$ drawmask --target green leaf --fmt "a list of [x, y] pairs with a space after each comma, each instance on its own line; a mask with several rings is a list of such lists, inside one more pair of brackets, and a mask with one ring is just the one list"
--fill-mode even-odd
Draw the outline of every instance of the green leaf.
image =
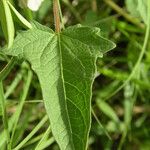
[[138, 17], [142, 20], [143, 20], [145, 24], [148, 24], [148, 0], [126, 0], [126, 5], [128, 10], [133, 16]]
[[138, 0], [127, 0], [125, 1], [127, 9], [132, 15], [136, 17], [140, 17], [139, 13], [137, 9], [138, 4]]
[[15, 32], [14, 25], [12, 17], [11, 12], [8, 5], [6, 0], [0, 0], [0, 19], [3, 31], [8, 44], [8, 48], [9, 47], [13, 44], [14, 36]]
[[97, 28], [83, 27], [79, 25], [70, 27], [63, 31], [59, 34], [57, 34], [50, 29], [41, 25], [36, 23], [33, 28], [27, 31], [19, 33], [15, 39], [14, 44], [12, 48], [4, 52], [10, 55], [22, 57], [30, 62], [34, 71], [35, 71], [38, 76], [42, 89], [43, 96], [46, 109], [47, 113], [49, 117], [53, 134], [61, 149], [64, 150], [85, 150], [87, 146], [87, 140], [90, 128], [91, 118], [91, 108], [92, 85], [95, 77], [96, 69], [96, 61], [99, 56], [115, 47], [115, 45], [110, 41], [105, 39], [100, 36], [100, 30]]
[[21, 24], [27, 28], [32, 28], [31, 24], [18, 12], [12, 4], [8, 1], [9, 2], [7, 2], [10, 8], [14, 14], [17, 20], [17, 22], [21, 23]]
[[140, 15], [142, 19], [145, 23], [146, 24], [148, 24], [148, 2], [147, 1], [149, 0], [138, 0], [138, 5], [137, 10], [138, 10]]

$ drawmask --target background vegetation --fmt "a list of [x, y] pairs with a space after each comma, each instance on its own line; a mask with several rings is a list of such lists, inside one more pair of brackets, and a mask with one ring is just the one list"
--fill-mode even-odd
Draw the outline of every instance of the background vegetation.
[[[132, 14], [134, 9], [131, 4], [126, 5], [128, 1], [120, 0], [111, 1], [111, 0], [62, 0], [61, 4], [65, 26], [73, 25], [79, 23], [90, 26], [100, 27], [102, 35], [110, 39], [116, 43], [117, 47], [112, 51], [108, 53], [101, 59], [97, 60], [97, 76], [93, 86], [92, 111], [92, 122], [89, 143], [89, 149], [93, 150], [107, 149], [146, 150], [150, 149], [150, 89], [150, 41], [148, 44], [147, 48], [143, 47], [145, 32], [145, 25], [138, 14], [139, 13]], [[47, 129], [49, 123], [47, 117], [44, 117], [46, 113], [43, 104], [40, 86], [36, 75], [31, 73], [29, 68], [30, 66], [20, 61], [16, 63], [10, 73], [4, 81], [4, 89], [7, 106], [7, 113], [9, 117], [9, 130], [13, 133], [14, 131], [13, 146], [21, 144], [21, 148], [19, 149], [29, 150], [35, 149], [35, 146], [43, 136], [46, 139], [44, 143], [40, 144], [41, 149], [48, 149], [57, 150], [58, 148], [51, 133], [50, 127]], [[26, 8], [21, 8], [17, 1], [15, 1], [15, 6], [19, 12], [29, 20], [35, 20], [54, 29], [53, 15], [52, 10], [52, 4], [49, 0], [45, 0], [40, 8], [36, 13]], [[4, 150], [6, 145], [1, 115], [0, 117], [0, 149]], [[0, 69], [1, 71], [10, 59], [0, 54]], [[0, 25], [0, 41], [1, 47], [5, 45], [4, 36]], [[18, 31], [23, 28], [16, 22], [15, 26]], [[13, 125], [14, 119], [19, 119], [18, 124]], [[21, 117], [18, 116], [22, 110]]]

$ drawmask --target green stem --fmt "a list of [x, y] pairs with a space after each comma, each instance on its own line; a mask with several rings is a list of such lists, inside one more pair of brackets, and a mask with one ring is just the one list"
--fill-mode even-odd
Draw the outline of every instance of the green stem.
[[[131, 79], [135, 72], [137, 71], [138, 67], [139, 66], [142, 59], [145, 53], [147, 45], [148, 45], [148, 40], [149, 42], [148, 38], [149, 40], [150, 30], [150, 1], [147, 1], [148, 11], [147, 12], [148, 16], [147, 14], [148, 18], [148, 24], [147, 25], [145, 37], [143, 47], [139, 58], [134, 68], [132, 73], [131, 74], [128, 79]], [[127, 136], [127, 129], [122, 135], [122, 137], [119, 145], [118, 150], [121, 150], [124, 142], [125, 140], [126, 134]], [[133, 102], [132, 109], [134, 107], [134, 103], [136, 102]], [[124, 82], [126, 83], [129, 81]]]
[[110, 6], [112, 8], [119, 14], [123, 16], [125, 19], [139, 27], [143, 29], [145, 26], [139, 21], [140, 20], [136, 18], [127, 13], [120, 7], [111, 0], [104, 0], [104, 2]]
[[[40, 150], [42, 148], [40, 147], [44, 147], [42, 146], [46, 143], [44, 142], [48, 139], [47, 138], [49, 135], [51, 131], [51, 127], [49, 126], [48, 128], [39, 142], [35, 148], [35, 150]], [[43, 143], [44, 143], [44, 144], [43, 144]]]
[[8, 120], [6, 112], [6, 107], [5, 102], [3, 89], [3, 85], [1, 81], [0, 82], [0, 104], [2, 111], [3, 122], [4, 128], [6, 134], [7, 148], [9, 150], [11, 150], [10, 141], [10, 136], [8, 126]]
[[64, 22], [63, 21], [63, 17], [61, 8], [60, 1], [58, 0], [59, 12], [62, 25], [62, 28], [65, 29]]
[[95, 0], [91, 0], [92, 10], [95, 12], [97, 12], [97, 1]]
[[[5, 99], [7, 99], [14, 91], [17, 86], [21, 80], [23, 76], [26, 72], [26, 70], [24, 69], [20, 69], [22, 70], [18, 72], [10, 85], [8, 86], [7, 91], [6, 90], [4, 97], [5, 95]], [[18, 102], [18, 101], [17, 100], [17, 102]]]
[[10, 61], [0, 73], [0, 81], [4, 80], [10, 72], [13, 67], [14, 67], [16, 60], [15, 56], [14, 58], [13, 56]]
[[12, 131], [11, 142], [11, 147], [12, 145], [12, 144], [15, 133], [19, 118], [23, 108], [27, 95], [29, 90], [30, 84], [31, 83], [33, 74], [32, 71], [29, 70], [28, 73], [27, 81], [26, 82], [23, 89], [24, 89], [23, 92], [22, 97], [21, 95], [20, 103], [16, 111], [16, 114], [14, 126]]
[[40, 140], [43, 136], [45, 133], [41, 133], [43, 134], [37, 135], [37, 136], [33, 138], [21, 147], [23, 148], [26, 147], [30, 145], [34, 145], [32, 144], [39, 142], [37, 141], [41, 141]]
[[52, 137], [46, 141], [42, 146], [40, 146], [39, 150], [41, 150], [45, 149], [49, 146], [55, 142], [55, 141], [54, 137]]
[[[141, 52], [137, 61], [131, 73], [128, 78], [120, 87], [115, 90], [112, 94], [105, 98], [105, 100], [109, 99], [121, 90], [134, 76], [142, 60], [146, 50], [147, 44], [148, 46], [150, 31], [150, 4], [148, 4], [149, 8], [148, 6], [148, 22], [149, 22], [146, 28], [146, 30], [143, 46]], [[148, 2], [150, 3], [149, 0]]]
[[47, 114], [39, 123], [32, 131], [33, 132], [29, 132], [31, 133], [18, 145], [17, 144], [17, 148], [16, 146], [13, 150], [18, 150], [24, 146], [22, 145], [25, 145], [32, 137], [38, 130], [39, 132], [39, 130], [45, 123], [48, 119], [48, 118]]
[[93, 116], [97, 122], [98, 124], [101, 128], [105, 134], [108, 138], [110, 141], [111, 139], [111, 137], [107, 131], [101, 123], [97, 117], [92, 107], [91, 111], [93, 115]]

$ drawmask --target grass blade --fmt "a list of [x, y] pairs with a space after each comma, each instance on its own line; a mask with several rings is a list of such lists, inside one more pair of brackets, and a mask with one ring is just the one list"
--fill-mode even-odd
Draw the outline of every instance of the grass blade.
[[18, 150], [26, 144], [32, 137], [37, 131], [38, 133], [38, 131], [45, 123], [48, 119], [48, 116], [45, 116], [39, 123], [30, 133], [21, 143], [16, 146], [13, 150]]
[[11, 146], [12, 144], [15, 132], [19, 118], [22, 111], [22, 109], [24, 105], [24, 103], [26, 99], [30, 85], [32, 78], [32, 74], [33, 76], [32, 71], [29, 70], [28, 73], [27, 80], [24, 86], [23, 93], [20, 99], [20, 104], [19, 104], [15, 114], [15, 121], [14, 126], [12, 130], [11, 142]]
[[7, 146], [8, 150], [11, 150], [10, 145], [10, 136], [8, 128], [8, 120], [6, 112], [5, 102], [3, 89], [3, 85], [1, 81], [0, 82], [0, 106], [2, 110], [2, 114], [3, 120], [4, 129], [6, 136]]
[[8, 48], [9, 48], [11, 47], [13, 43], [14, 37], [15, 32], [14, 25], [10, 9], [8, 5], [6, 0], [1, 0], [0, 3], [0, 17], [3, 31], [8, 44]]

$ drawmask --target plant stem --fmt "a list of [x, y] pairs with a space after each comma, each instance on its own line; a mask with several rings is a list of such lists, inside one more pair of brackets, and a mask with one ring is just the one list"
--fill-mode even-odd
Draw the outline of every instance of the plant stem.
[[12, 57], [10, 61], [5, 67], [1, 72], [0, 70], [0, 81], [4, 80], [10, 72], [14, 66], [16, 61], [16, 58], [14, 57]]
[[53, 0], [53, 12], [54, 16], [55, 28], [56, 33], [60, 33], [61, 29], [60, 28], [60, 21], [59, 8], [59, 2], [58, 1], [60, 0]]
[[48, 116], [47, 115], [43, 117], [43, 118], [38, 124], [29, 134], [21, 143], [18, 143], [20, 144], [16, 146], [13, 150], [18, 150], [22, 148], [33, 136], [36, 132], [38, 132], [41, 127], [45, 124], [48, 119]]
[[92, 10], [95, 12], [97, 12], [97, 1], [95, 0], [91, 0]]
[[20, 102], [18, 106], [15, 115], [16, 113], [14, 127], [13, 128], [11, 138], [11, 146], [14, 138], [14, 137], [17, 126], [19, 119], [21, 113], [26, 99], [29, 89], [32, 79], [33, 74], [31, 70], [28, 71], [28, 75], [26, 81], [26, 82], [23, 89], [23, 93], [20, 99]]
[[[140, 64], [146, 51], [147, 46], [148, 46], [150, 34], [150, 7], [148, 3], [148, 23], [146, 29], [144, 40], [144, 41], [141, 52], [140, 53], [137, 61], [133, 69], [132, 70], [132, 71], [125, 82], [112, 93], [112, 94], [105, 98], [105, 100], [109, 99], [121, 90], [130, 80], [134, 78], [134, 74], [135, 75]], [[149, 2], [150, 4], [150, 1], [148, 1]]]
[[61, 8], [60, 1], [58, 1], [59, 9], [60, 18], [62, 25], [62, 29], [65, 29], [65, 25], [64, 25], [62, 12]]
[[6, 113], [5, 101], [4, 97], [3, 86], [2, 82], [0, 80], [0, 104], [2, 111], [3, 122], [5, 133], [6, 133], [7, 147], [8, 150], [11, 150], [10, 141], [10, 136], [8, 126], [8, 119]]
[[[137, 62], [133, 70], [133, 71], [135, 71], [130, 74], [133, 75], [136, 71], [137, 73], [137, 69], [140, 64], [141, 61], [143, 57], [146, 50], [146, 48], [148, 44], [149, 39], [148, 41], [150, 34], [150, 1], [147, 1], [148, 11], [147, 9], [147, 13], [148, 19], [147, 17], [148, 22], [145, 35], [143, 47], [141, 53]], [[127, 128], [125, 132], [123, 132], [121, 140], [119, 144], [118, 150], [121, 150], [125, 140], [128, 130]], [[132, 105], [132, 112], [133, 110], [134, 105], [135, 103], [135, 99]], [[132, 119], [131, 117], [130, 121], [131, 123], [131, 119]], [[132, 77], [132, 76], [128, 76], [131, 77]]]
[[40, 146], [38, 150], [42, 150], [51, 145], [55, 142], [55, 141], [54, 137], [49, 138], [42, 146]]
[[108, 138], [110, 140], [112, 140], [111, 137], [104, 126], [102, 125], [95, 113], [92, 107], [91, 111], [93, 116], [102, 130]]
[[104, 2], [110, 6], [112, 8], [118, 13], [121, 15], [130, 22], [141, 28], [142, 28], [146, 27], [139, 21], [140, 20], [136, 18], [131, 16], [131, 15], [127, 13], [120, 7], [111, 0], [104, 0]]
[[[18, 72], [17, 73], [15, 77], [12, 82], [7, 89], [4, 96], [6, 100], [10, 95], [11, 95], [19, 83], [23, 77], [23, 76], [26, 72], [26, 70], [24, 69], [22, 69]], [[17, 102], [18, 102], [18, 101], [17, 100]]]
[[146, 50], [146, 47], [148, 43], [149, 34], [150, 30], [150, 29], [149, 25], [146, 30], [145, 38], [144, 39], [144, 43], [142, 49], [142, 50], [135, 65], [132, 71], [125, 82], [118, 88], [110, 95], [109, 96], [105, 98], [105, 100], [109, 99], [121, 90], [131, 79], [133, 79], [134, 76], [136, 72], [138, 67], [139, 67], [139, 65], [141, 62]]
[[51, 131], [51, 127], [49, 126], [48, 128], [41, 139], [37, 145], [36, 144], [35, 150], [40, 150], [43, 145], [45, 145], [45, 141], [46, 141]]

